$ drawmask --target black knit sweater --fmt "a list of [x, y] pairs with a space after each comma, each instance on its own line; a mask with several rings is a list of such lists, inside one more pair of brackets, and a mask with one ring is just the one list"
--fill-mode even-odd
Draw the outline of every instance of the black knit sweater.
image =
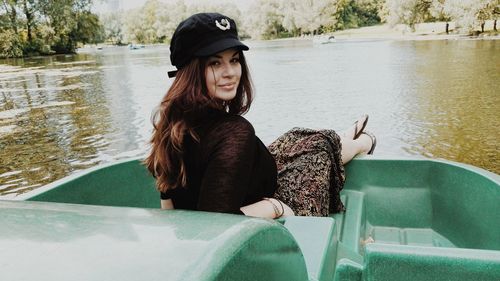
[[172, 199], [175, 209], [183, 209], [242, 214], [240, 207], [254, 203], [265, 197], [272, 197], [276, 189], [277, 181], [277, 169], [274, 159], [260, 139], [256, 137], [254, 129], [250, 123], [243, 117], [216, 111], [212, 111], [202, 117], [202, 120], [194, 127], [200, 141], [196, 141], [190, 136], [184, 137], [184, 159], [186, 167], [187, 186], [175, 188], [161, 194], [161, 199]]

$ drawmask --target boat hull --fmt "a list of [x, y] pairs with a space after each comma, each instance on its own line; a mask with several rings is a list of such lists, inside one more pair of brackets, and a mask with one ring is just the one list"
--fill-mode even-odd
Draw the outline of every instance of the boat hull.
[[[172, 275], [167, 280], [236, 280], [273, 280], [500, 280], [500, 179], [498, 175], [467, 165], [439, 160], [415, 159], [389, 159], [365, 157], [355, 159], [346, 166], [346, 184], [340, 196], [346, 207], [346, 212], [325, 218], [311, 217], [292, 217], [277, 221], [250, 218], [234, 215], [177, 210], [171, 211], [159, 211], [159, 195], [154, 186], [154, 181], [138, 158], [98, 167], [61, 180], [30, 193], [18, 196], [19, 202], [0, 202], [0, 209], [11, 209], [20, 204], [15, 213], [23, 217], [36, 216], [36, 210], [40, 210], [40, 222], [48, 221], [64, 226], [65, 232], [53, 234], [53, 239], [63, 239], [87, 228], [75, 223], [93, 212], [96, 219], [92, 235], [103, 236], [109, 245], [108, 252], [120, 252], [108, 239], [122, 239], [119, 234], [105, 227], [113, 221], [116, 228], [126, 227], [125, 233], [155, 240], [166, 235], [155, 232], [159, 229], [169, 229], [175, 233], [162, 241], [176, 247], [145, 253], [147, 259], [164, 259], [173, 255], [186, 264], [190, 275]], [[7, 250], [20, 245], [15, 243], [9, 248], [8, 242], [11, 237], [5, 234], [6, 229], [17, 226], [21, 237], [37, 228], [24, 223], [21, 228], [13, 218], [4, 220], [0, 227], [0, 241], [8, 241], [1, 247]], [[127, 220], [135, 220], [138, 213], [154, 221], [147, 223], [152, 230], [130, 225]], [[189, 243], [198, 243], [207, 241], [208, 247], [196, 252], [190, 249]], [[66, 241], [58, 247], [75, 247], [76, 238]], [[206, 235], [222, 236], [232, 241], [207, 239]], [[137, 238], [137, 247], [149, 247], [143, 238]], [[33, 235], [22, 241], [28, 245], [39, 238]], [[199, 234], [185, 237], [176, 233], [177, 228], [182, 232]], [[206, 256], [212, 249], [226, 254]], [[290, 266], [284, 266], [280, 258], [283, 254], [287, 261]], [[0, 260], [0, 265], [12, 264], [12, 260]], [[96, 246], [105, 248], [106, 243], [94, 241]], [[132, 265], [139, 262], [132, 259], [123, 262]], [[104, 276], [111, 273], [103, 271], [94, 276]], [[170, 270], [177, 272], [176, 267], [165, 266]], [[262, 275], [252, 274], [257, 269]], [[289, 279], [281, 279], [277, 276], [285, 276]], [[93, 246], [85, 244], [82, 249]], [[86, 280], [101, 280], [97, 277]], [[246, 236], [242, 232], [253, 233]], [[277, 246], [272, 248], [267, 242]], [[183, 255], [191, 251], [193, 255]]]

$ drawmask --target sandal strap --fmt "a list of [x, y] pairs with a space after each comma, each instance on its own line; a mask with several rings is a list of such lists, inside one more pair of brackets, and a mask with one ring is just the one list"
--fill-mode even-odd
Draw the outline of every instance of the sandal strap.
[[368, 121], [369, 115], [365, 114], [364, 116], [366, 117], [363, 122], [361, 127], [359, 131], [358, 130], [358, 126], [359, 120], [356, 120], [354, 123], [355, 127], [354, 134], [354, 140], [358, 138], [363, 132], [366, 126]]
[[376, 145], [377, 144], [375, 135], [373, 133], [366, 131], [365, 131], [360, 134], [365, 134], [370, 137], [371, 141], [372, 139], [372, 144], [370, 148], [370, 149], [367, 154], [371, 155], [374, 152]]

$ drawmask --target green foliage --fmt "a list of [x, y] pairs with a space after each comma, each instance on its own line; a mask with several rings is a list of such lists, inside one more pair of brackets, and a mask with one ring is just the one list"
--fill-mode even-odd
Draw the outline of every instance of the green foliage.
[[76, 27], [72, 30], [71, 34], [74, 40], [81, 43], [85, 44], [89, 43], [96, 44], [104, 41], [105, 35], [104, 27], [100, 24], [98, 16], [89, 12], [90, 11], [84, 11], [76, 14]]
[[109, 14], [97, 16], [90, 11], [92, 0], [0, 0], [0, 57], [12, 57], [32, 55], [74, 52], [79, 44], [94, 44], [105, 41], [117, 44], [132, 42], [137, 43], [164, 43], [169, 41], [178, 23], [192, 14], [199, 12], [218, 12], [227, 15], [236, 20], [242, 38], [271, 39], [326, 33], [341, 29], [355, 28], [387, 22], [391, 24], [406, 24], [413, 28], [420, 22], [433, 21], [454, 21], [457, 26], [471, 32], [484, 24], [486, 20], [497, 19], [500, 14], [500, 0], [315, 0], [254, 0], [247, 11], [241, 12], [231, 0], [206, 2], [201, 3], [183, 0], [148, 0], [141, 8], [130, 11], [115, 11]]
[[369, 26], [381, 23], [381, 19], [379, 15], [379, 11], [383, 5], [383, 1], [379, 0], [370, 1], [368, 0], [351, 0], [349, 1], [344, 1], [344, 5], [340, 6], [337, 12], [338, 20], [336, 28], [342, 30], [342, 29], [357, 28], [365, 26]]
[[44, 54], [50, 54], [50, 51], [45, 48], [44, 47], [43, 41], [37, 38], [36, 38], [29, 41], [23, 42], [22, 47], [22, 55], [27, 56], [39, 55]]
[[0, 57], [18, 57], [22, 56], [23, 52], [23, 47], [20, 40], [19, 36], [12, 31], [10, 30], [5, 30], [1, 32], [0, 33]]
[[402, 23], [408, 25], [414, 30], [416, 24], [420, 23], [425, 22], [432, 18], [430, 10], [432, 4], [432, 0], [387, 0], [387, 4], [389, 11], [389, 23], [393, 24], [393, 25]]
[[6, 14], [0, 14], [0, 31], [4, 31], [2, 30], [9, 28], [10, 21], [8, 15]]
[[495, 20], [495, 8], [498, 9], [500, 2], [499, 0], [386, 0], [387, 8], [389, 12], [388, 21], [392, 24], [407, 24], [413, 29], [417, 23], [433, 21], [454, 21], [457, 27], [471, 34], [477, 29], [484, 26], [485, 20]]
[[100, 16], [100, 22], [102, 22], [104, 30], [104, 39], [112, 43], [112, 44], [121, 45], [124, 39], [124, 33], [123, 22], [122, 17], [120, 12], [115, 12], [107, 14]]
[[435, 6], [440, 8], [439, 11], [443, 17], [444, 17], [448, 20], [455, 22], [457, 29], [467, 32], [470, 34], [477, 34], [483, 32], [485, 21], [490, 19], [494, 20], [496, 19], [495, 10], [500, 7], [500, 0], [464, 0], [460, 1], [456, 0], [433, 0], [439, 2]]
[[2, 41], [2, 49], [0, 56], [5, 57], [13, 57], [59, 53], [70, 53], [75, 52], [78, 43], [82, 44], [102, 42], [104, 38], [104, 30], [97, 16], [90, 12], [92, 0], [1, 0], [0, 5], [0, 37], [9, 40], [6, 42]]

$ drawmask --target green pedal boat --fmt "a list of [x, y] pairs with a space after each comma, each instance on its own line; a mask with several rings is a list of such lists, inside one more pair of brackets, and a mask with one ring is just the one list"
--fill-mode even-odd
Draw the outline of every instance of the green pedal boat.
[[154, 181], [138, 158], [98, 167], [58, 181], [29, 193], [21, 195], [14, 201], [0, 201], [0, 279], [8, 281], [27, 280], [73, 281], [116, 280], [284, 280], [358, 281], [421, 280], [500, 280], [500, 176], [475, 167], [441, 160], [411, 159], [389, 159], [364, 157], [355, 159], [346, 166], [347, 181], [341, 196], [347, 211], [327, 217], [291, 217], [278, 220], [259, 219], [236, 215], [178, 210], [160, 210], [159, 195], [154, 186]]

